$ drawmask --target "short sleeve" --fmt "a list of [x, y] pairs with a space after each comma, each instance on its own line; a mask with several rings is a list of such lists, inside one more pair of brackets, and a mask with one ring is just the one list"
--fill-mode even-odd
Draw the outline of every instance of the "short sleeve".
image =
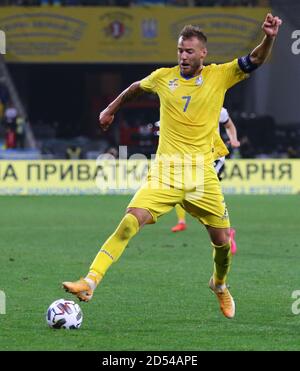
[[157, 69], [149, 75], [143, 79], [142, 79], [140, 83], [140, 87], [147, 92], [157, 93], [157, 80], [159, 76], [160, 72], [160, 69]]
[[228, 89], [233, 86], [237, 83], [250, 76], [248, 74], [242, 71], [238, 63], [238, 59], [234, 59], [234, 60], [228, 63], [226, 63], [218, 65], [219, 70], [221, 73], [221, 77], [224, 83], [226, 89]]
[[228, 122], [229, 118], [229, 116], [228, 112], [226, 108], [222, 107], [220, 115], [219, 122], [220, 124], [224, 125]]

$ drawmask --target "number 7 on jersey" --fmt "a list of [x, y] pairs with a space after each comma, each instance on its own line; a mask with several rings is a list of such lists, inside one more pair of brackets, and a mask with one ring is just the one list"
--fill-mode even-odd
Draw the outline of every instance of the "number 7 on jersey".
[[182, 99], [186, 100], [183, 110], [183, 112], [187, 112], [186, 111], [191, 100], [191, 96], [182, 96]]

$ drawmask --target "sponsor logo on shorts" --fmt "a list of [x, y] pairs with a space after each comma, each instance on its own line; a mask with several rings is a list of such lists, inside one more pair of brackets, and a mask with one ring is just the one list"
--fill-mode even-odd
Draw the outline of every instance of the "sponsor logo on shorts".
[[228, 219], [229, 216], [227, 207], [225, 207], [224, 213], [221, 219], [224, 220], [224, 219]]

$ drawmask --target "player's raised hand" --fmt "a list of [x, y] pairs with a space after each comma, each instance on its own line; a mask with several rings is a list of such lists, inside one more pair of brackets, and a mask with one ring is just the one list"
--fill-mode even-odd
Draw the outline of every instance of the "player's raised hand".
[[282, 21], [279, 17], [275, 16], [275, 17], [270, 13], [268, 13], [266, 17], [262, 26], [262, 28], [266, 35], [271, 37], [275, 37], [278, 33], [279, 28], [282, 23]]
[[106, 131], [109, 127], [113, 121], [114, 119], [114, 115], [109, 112], [108, 108], [106, 108], [106, 109], [100, 112], [99, 117], [99, 124], [102, 129], [102, 130]]

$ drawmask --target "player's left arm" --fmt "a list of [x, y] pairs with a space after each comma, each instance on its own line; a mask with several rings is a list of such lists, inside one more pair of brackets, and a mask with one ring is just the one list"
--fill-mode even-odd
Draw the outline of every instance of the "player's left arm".
[[245, 73], [249, 73], [253, 71], [265, 62], [267, 58], [271, 52], [276, 37], [278, 33], [280, 27], [283, 21], [278, 17], [268, 13], [263, 23], [262, 28], [265, 34], [265, 35], [261, 43], [256, 47], [254, 49], [249, 55], [242, 57], [238, 58], [238, 63], [241, 70]]
[[263, 64], [271, 52], [276, 37], [279, 31], [279, 27], [282, 25], [282, 21], [278, 16], [274, 16], [270, 13], [268, 13], [263, 23], [262, 28], [265, 34], [265, 35], [262, 41], [250, 54], [250, 60], [253, 64], [258, 65]]
[[224, 124], [224, 127], [228, 136], [230, 144], [232, 148], [236, 148], [240, 147], [240, 143], [237, 137], [237, 132], [236, 127], [233, 122], [231, 118], [229, 117], [228, 121]]

